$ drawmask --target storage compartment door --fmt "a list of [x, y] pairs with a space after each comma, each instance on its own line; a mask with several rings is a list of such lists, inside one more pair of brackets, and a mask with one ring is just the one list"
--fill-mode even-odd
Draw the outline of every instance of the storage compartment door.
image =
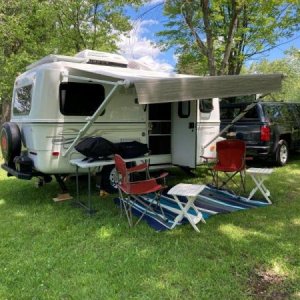
[[185, 102], [172, 103], [172, 133], [171, 140], [172, 164], [186, 167], [195, 168], [196, 164], [197, 130], [196, 126], [197, 116], [197, 101], [185, 101]]

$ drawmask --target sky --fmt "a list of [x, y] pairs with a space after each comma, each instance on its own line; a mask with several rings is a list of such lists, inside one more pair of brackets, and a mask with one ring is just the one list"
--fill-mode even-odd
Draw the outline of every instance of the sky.
[[[173, 71], [176, 64], [176, 56], [173, 48], [165, 52], [160, 50], [155, 44], [157, 41], [156, 33], [164, 28], [163, 23], [167, 20], [162, 11], [163, 9], [163, 0], [148, 0], [145, 5], [136, 12], [134, 9], [128, 9], [128, 13], [132, 19], [133, 29], [128, 37], [123, 36], [119, 44], [121, 54], [127, 58], [136, 60], [152, 69], [165, 71], [169, 72]], [[300, 32], [298, 32], [292, 37], [287, 40], [283, 38], [281, 41], [278, 41], [278, 46], [272, 50], [264, 54], [265, 55], [258, 58], [261, 59], [275, 60], [284, 57], [284, 51], [293, 46], [300, 49]], [[252, 63], [248, 60], [248, 64]]]

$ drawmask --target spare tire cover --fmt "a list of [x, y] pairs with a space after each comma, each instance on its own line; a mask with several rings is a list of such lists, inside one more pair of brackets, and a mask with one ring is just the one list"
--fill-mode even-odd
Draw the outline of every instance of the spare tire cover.
[[7, 122], [2, 125], [0, 134], [0, 138], [2, 155], [4, 159], [7, 164], [12, 164], [15, 156], [19, 156], [21, 152], [21, 135], [20, 130], [17, 124], [12, 122]]

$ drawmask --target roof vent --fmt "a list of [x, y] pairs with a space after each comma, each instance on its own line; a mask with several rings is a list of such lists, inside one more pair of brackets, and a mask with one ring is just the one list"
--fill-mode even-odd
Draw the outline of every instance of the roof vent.
[[123, 56], [116, 54], [110, 53], [91, 50], [85, 50], [76, 54], [74, 57], [79, 58], [84, 58], [86, 59], [88, 64], [93, 64], [109, 66], [121, 67], [126, 68], [128, 64], [128, 62]]

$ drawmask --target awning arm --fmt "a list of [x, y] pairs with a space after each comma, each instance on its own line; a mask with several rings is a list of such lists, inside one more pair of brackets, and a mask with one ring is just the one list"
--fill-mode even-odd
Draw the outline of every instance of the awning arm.
[[119, 81], [117, 82], [115, 81], [101, 80], [93, 78], [86, 77], [74, 75], [68, 75], [70, 74], [66, 75], [65, 74], [64, 78], [79, 79], [77, 80], [85, 81], [90, 83], [92, 82], [104, 84], [113, 85], [115, 86], [117, 83], [119, 86], [121, 81], [121, 85], [122, 85], [127, 88], [128, 87], [129, 87], [131, 83], [127, 80]]
[[245, 116], [247, 112], [253, 108], [257, 103], [258, 102], [268, 94], [265, 94], [256, 99], [253, 103], [250, 104], [237, 116], [225, 127], [216, 135], [207, 143], [201, 147], [201, 151], [200, 152], [202, 156], [204, 153], [204, 149], [206, 148], [212, 143], [220, 136], [225, 132], [235, 123]]
[[[80, 139], [88, 130], [93, 124], [95, 122], [99, 115], [101, 115], [112, 98], [113, 95], [117, 89], [121, 86], [127, 86], [128, 83], [125, 81], [119, 81], [117, 82], [106, 82], [109, 84], [114, 85], [113, 87], [102, 103], [91, 117], [86, 118], [87, 122], [83, 127], [78, 133], [78, 134], [69, 147], [63, 155], [63, 157], [67, 156], [74, 147], [76, 144]], [[74, 78], [74, 77], [78, 78], [79, 76], [68, 75], [69, 78]], [[85, 79], [85, 77], [82, 78]]]

